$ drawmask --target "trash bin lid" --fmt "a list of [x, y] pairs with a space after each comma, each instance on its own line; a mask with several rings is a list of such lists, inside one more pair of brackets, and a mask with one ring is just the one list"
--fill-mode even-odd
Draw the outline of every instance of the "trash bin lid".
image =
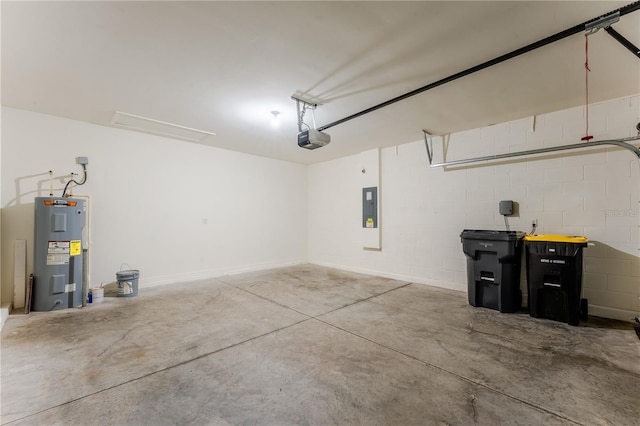
[[585, 244], [588, 242], [588, 238], [583, 236], [568, 236], [564, 235], [544, 234], [539, 235], [526, 235], [524, 238], [525, 241], [551, 242], [557, 242], [579, 244]]
[[502, 241], [508, 241], [519, 240], [523, 238], [525, 234], [523, 232], [513, 231], [485, 230], [476, 230], [466, 229], [462, 231], [460, 237], [463, 239], [485, 240]]

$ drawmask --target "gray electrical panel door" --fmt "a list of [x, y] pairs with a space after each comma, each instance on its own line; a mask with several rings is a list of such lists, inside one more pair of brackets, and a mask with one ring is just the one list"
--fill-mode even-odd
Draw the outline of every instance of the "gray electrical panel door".
[[82, 290], [82, 235], [86, 217], [83, 200], [71, 198], [43, 197], [35, 197], [34, 270], [34, 282], [32, 292], [32, 304], [31, 309], [35, 311], [49, 311], [81, 306], [83, 297]]
[[367, 188], [363, 188], [362, 195], [363, 214], [362, 221], [362, 228], [378, 228], [377, 211], [377, 187], [369, 187]]

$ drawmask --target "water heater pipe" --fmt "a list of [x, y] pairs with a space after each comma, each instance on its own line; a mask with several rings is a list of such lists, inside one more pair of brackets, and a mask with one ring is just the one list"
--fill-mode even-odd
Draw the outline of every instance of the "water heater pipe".
[[85, 205], [87, 209], [86, 222], [86, 242], [83, 241], [83, 252], [82, 256], [83, 266], [83, 306], [86, 306], [86, 299], [88, 296], [88, 289], [92, 288], [91, 285], [90, 255], [89, 248], [91, 240], [91, 199], [90, 195], [74, 195], [75, 198], [83, 198], [87, 200]]

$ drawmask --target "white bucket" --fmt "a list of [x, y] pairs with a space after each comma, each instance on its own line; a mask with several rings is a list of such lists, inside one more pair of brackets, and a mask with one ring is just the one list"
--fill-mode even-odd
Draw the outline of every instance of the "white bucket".
[[96, 287], [98, 288], [94, 288], [91, 290], [92, 296], [92, 301], [93, 303], [102, 302], [104, 297], [104, 289], [100, 287]]
[[138, 295], [138, 286], [139, 270], [126, 270], [117, 272], [116, 275], [118, 286], [118, 297], [132, 297]]

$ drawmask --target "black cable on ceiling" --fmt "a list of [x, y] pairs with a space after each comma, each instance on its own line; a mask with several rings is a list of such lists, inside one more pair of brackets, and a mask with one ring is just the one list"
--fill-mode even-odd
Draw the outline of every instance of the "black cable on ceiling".
[[475, 66], [419, 88], [384, 102], [328, 124], [317, 128], [317, 130], [322, 131], [395, 103], [439, 86], [498, 64], [505, 61], [581, 32], [585, 32], [585, 26], [604, 17], [617, 13], [621, 16], [634, 12], [640, 9], [640, 1], [635, 2], [592, 19], [560, 32], [498, 57]]

